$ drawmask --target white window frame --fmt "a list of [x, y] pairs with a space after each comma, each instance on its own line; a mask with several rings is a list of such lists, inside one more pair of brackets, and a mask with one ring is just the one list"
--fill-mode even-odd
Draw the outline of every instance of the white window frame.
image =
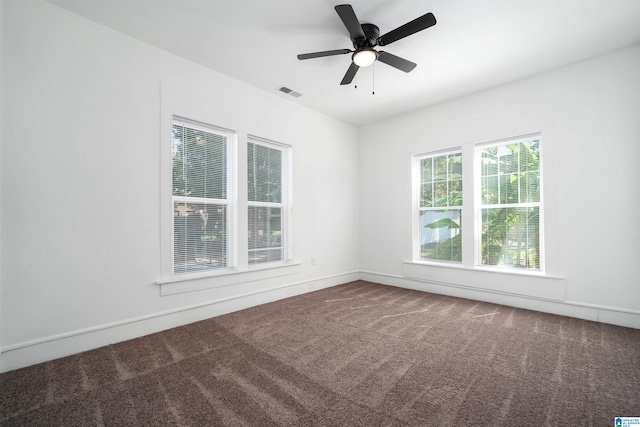
[[[479, 143], [474, 145], [474, 159], [476, 167], [474, 175], [474, 203], [475, 209], [474, 220], [474, 268], [513, 273], [532, 274], [545, 274], [545, 235], [544, 182], [543, 163], [544, 159], [543, 150], [543, 142], [541, 132]], [[539, 140], [539, 154], [540, 193], [538, 202], [532, 202], [492, 205], [492, 206], [504, 208], [523, 207], [538, 207], [539, 211], [539, 243], [539, 268], [522, 268], [504, 265], [496, 265], [482, 264], [482, 210], [488, 206], [482, 204], [482, 157], [481, 153], [485, 148], [509, 144], [516, 144], [532, 140]]]
[[226, 152], [226, 199], [203, 198], [173, 195], [173, 184], [168, 185], [171, 190], [171, 208], [173, 212], [174, 202], [185, 202], [224, 205], [226, 209], [226, 254], [227, 264], [223, 267], [207, 269], [190, 272], [175, 272], [175, 243], [174, 238], [175, 216], [171, 213], [171, 238], [170, 245], [171, 277], [184, 278], [207, 276], [226, 273], [234, 271], [237, 265], [236, 248], [237, 237], [235, 220], [236, 216], [235, 178], [236, 170], [236, 151], [235, 147], [237, 136], [234, 131], [221, 127], [177, 116], [172, 116], [171, 126], [178, 125], [215, 134], [226, 138], [227, 143]]
[[[274, 261], [261, 262], [252, 264], [247, 261], [249, 270], [269, 268], [293, 262], [293, 254], [291, 226], [292, 222], [292, 198], [291, 161], [292, 157], [291, 153], [292, 149], [290, 145], [253, 135], [247, 135], [247, 159], [250, 144], [258, 145], [281, 152], [281, 202], [250, 201], [247, 194], [247, 219], [250, 207], [266, 207], [281, 208], [282, 218], [282, 227], [281, 246], [276, 248], [265, 248], [252, 250], [247, 247], [247, 257], [253, 251], [278, 249], [283, 251], [282, 259]], [[246, 232], [247, 240], [249, 231], [248, 226]]]
[[[429, 264], [432, 263], [441, 265], [460, 266], [464, 265], [465, 256], [464, 243], [463, 241], [462, 257], [462, 261], [455, 261], [432, 259], [426, 259], [421, 257], [421, 243], [420, 238], [421, 234], [420, 223], [420, 213], [429, 210], [459, 210], [461, 217], [465, 217], [464, 213], [466, 210], [465, 203], [464, 167], [465, 163], [463, 159], [463, 171], [462, 175], [463, 187], [463, 205], [455, 206], [420, 207], [421, 175], [421, 160], [428, 158], [432, 158], [450, 154], [458, 154], [464, 159], [462, 147], [453, 147], [453, 148], [429, 152], [416, 154], [412, 156], [412, 183], [413, 187], [412, 192], [413, 196], [412, 217], [412, 240], [413, 258], [414, 262]], [[460, 233], [464, 227], [464, 223], [462, 223]]]
[[[159, 273], [155, 283], [159, 286], [160, 296], [174, 295], [254, 282], [300, 273], [302, 262], [294, 258], [294, 236], [292, 230], [294, 223], [292, 204], [292, 148], [288, 151], [287, 168], [288, 191], [286, 195], [288, 203], [287, 228], [288, 259], [282, 263], [268, 263], [249, 266], [247, 256], [247, 201], [246, 142], [249, 132], [246, 126], [251, 122], [236, 109], [230, 109], [224, 102], [177, 88], [167, 84], [160, 83], [160, 121], [158, 155], [160, 160], [158, 174], [160, 179], [159, 206], [160, 211], [158, 228], [159, 240], [158, 250], [159, 266]], [[173, 274], [173, 219], [174, 209], [172, 201], [173, 188], [172, 181], [172, 127], [174, 118], [179, 118], [195, 123], [207, 124], [232, 134], [231, 146], [227, 152], [229, 157], [227, 171], [229, 202], [227, 216], [228, 236], [228, 268], [211, 269], [200, 272]]]
[[[411, 155], [412, 186], [411, 245], [412, 259], [410, 263], [443, 267], [460, 268], [470, 270], [481, 270], [499, 273], [540, 276], [547, 276], [548, 262], [548, 251], [545, 244], [546, 229], [545, 224], [545, 205], [543, 137], [540, 132], [507, 138], [467, 144], [460, 146]], [[488, 206], [482, 205], [481, 194], [482, 158], [481, 153], [483, 149], [492, 146], [525, 142], [533, 139], [539, 140], [539, 148], [540, 198], [538, 202], [533, 202], [504, 205], [499, 207], [522, 207], [534, 205], [539, 208], [539, 268], [526, 268], [502, 265], [482, 265], [482, 210]], [[460, 152], [463, 157], [463, 203], [460, 207], [462, 215], [462, 222], [461, 227], [464, 231], [463, 235], [462, 262], [457, 262], [420, 258], [420, 231], [419, 216], [421, 211], [420, 204], [420, 185], [421, 175], [420, 162], [424, 158]], [[552, 274], [557, 274], [556, 269], [552, 269]], [[440, 209], [450, 209], [450, 207], [443, 207]]]

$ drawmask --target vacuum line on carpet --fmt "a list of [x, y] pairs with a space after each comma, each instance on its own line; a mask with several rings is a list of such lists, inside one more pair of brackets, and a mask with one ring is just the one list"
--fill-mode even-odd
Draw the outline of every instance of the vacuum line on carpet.
[[422, 310], [414, 311], [405, 313], [401, 313], [397, 314], [389, 315], [382, 316], [382, 318], [386, 318], [400, 316], [406, 315], [410, 314], [421, 313], [429, 311], [429, 309], [424, 309]]
[[500, 312], [495, 312], [491, 313], [484, 314], [480, 315], [476, 315], [472, 317], [474, 318], [489, 316], [496, 315], [496, 314], [500, 314]]

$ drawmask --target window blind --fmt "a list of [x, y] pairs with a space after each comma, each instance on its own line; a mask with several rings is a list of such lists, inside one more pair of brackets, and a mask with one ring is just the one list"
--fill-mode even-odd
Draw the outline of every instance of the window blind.
[[283, 148], [257, 139], [250, 139], [247, 148], [248, 216], [248, 254], [249, 264], [257, 264], [284, 260], [286, 256], [285, 223], [285, 206], [283, 194], [284, 175]]
[[230, 134], [213, 127], [175, 119], [172, 128], [172, 194], [174, 211], [173, 224], [173, 257], [174, 273], [187, 273], [224, 267], [228, 267], [228, 176], [227, 154]]
[[482, 219], [481, 242], [481, 265], [498, 265], [528, 269], [540, 269], [540, 217], [541, 203], [540, 140], [537, 136], [525, 139], [504, 141], [480, 146], [481, 214]]

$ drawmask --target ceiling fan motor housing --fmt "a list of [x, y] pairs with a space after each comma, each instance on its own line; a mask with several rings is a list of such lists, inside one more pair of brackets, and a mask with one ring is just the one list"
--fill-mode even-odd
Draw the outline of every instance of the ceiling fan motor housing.
[[364, 24], [360, 23], [351, 5], [347, 4], [335, 5], [334, 8], [349, 33], [353, 46], [355, 50], [339, 49], [297, 55], [299, 60], [303, 60], [352, 53], [352, 61], [345, 75], [340, 84], [345, 85], [351, 83], [359, 68], [370, 65], [377, 60], [390, 66], [407, 73], [413, 70], [417, 64], [387, 52], [374, 50], [375, 46], [385, 46], [430, 27], [436, 24], [436, 20], [432, 13], [427, 13], [381, 36], [379, 29], [376, 25], [368, 23]]
[[354, 48], [357, 50], [364, 48], [372, 48], [378, 45], [378, 39], [380, 35], [379, 29], [375, 24], [361, 24], [362, 29], [365, 35], [365, 38], [353, 39], [352, 40]]

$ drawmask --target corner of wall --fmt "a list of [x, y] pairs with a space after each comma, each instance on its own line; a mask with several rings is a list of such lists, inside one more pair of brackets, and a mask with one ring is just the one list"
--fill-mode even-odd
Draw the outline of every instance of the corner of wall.
[[[582, 303], [548, 296], [508, 292], [498, 289], [485, 289], [476, 287], [473, 282], [468, 281], [464, 283], [449, 283], [422, 278], [408, 277], [404, 275], [395, 275], [369, 271], [362, 271], [360, 275], [362, 280], [368, 281], [384, 285], [410, 289], [418, 291], [474, 300], [512, 307], [570, 317], [597, 322], [638, 329], [640, 328], [640, 311], [623, 309], [616, 307]], [[560, 279], [548, 279], [562, 284]]]
[[[4, 241], [2, 237], [3, 224], [4, 224], [2, 189], [2, 178], [3, 174], [2, 167], [2, 149], [4, 142], [4, 129], [3, 125], [4, 121], [4, 69], [3, 65], [0, 65], [0, 351], [2, 344], [2, 283], [3, 271], [2, 242]], [[4, 64], [4, 8], [5, 4], [4, 1], [0, 1], [0, 64]], [[0, 373], [2, 370], [2, 363], [0, 359]]]

